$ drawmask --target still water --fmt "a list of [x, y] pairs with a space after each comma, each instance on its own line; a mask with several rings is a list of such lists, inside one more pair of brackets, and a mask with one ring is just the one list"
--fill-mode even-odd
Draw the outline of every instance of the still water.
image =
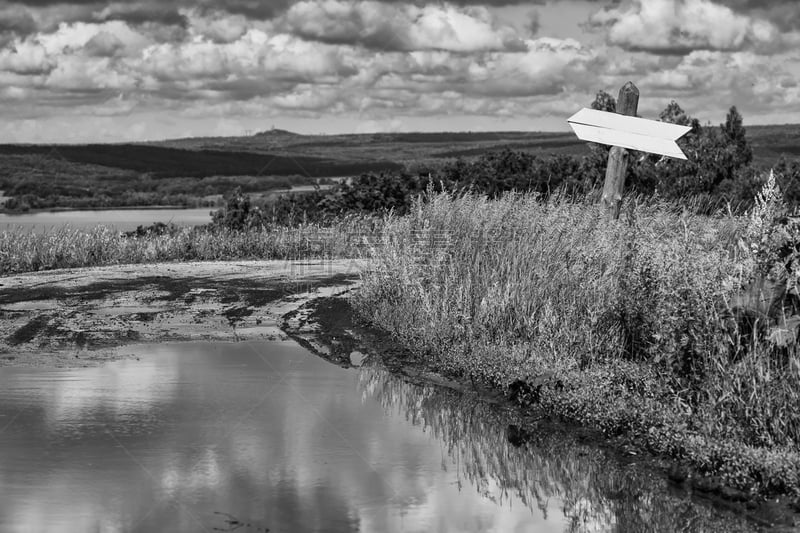
[[130, 348], [141, 357], [85, 369], [4, 368], [0, 373], [0, 532], [200, 532], [204, 531], [339, 532], [409, 532], [716, 531], [747, 531], [753, 528], [733, 515], [670, 492], [633, 466], [613, 462], [600, 451], [555, 431], [509, 438], [509, 413], [441, 389], [411, 385], [376, 368], [341, 369], [288, 342], [185, 344]]
[[0, 231], [10, 231], [14, 230], [29, 231], [46, 231], [68, 226], [75, 228], [89, 228], [98, 225], [108, 225], [120, 231], [134, 230], [140, 225], [148, 225], [158, 222], [168, 223], [172, 222], [178, 225], [192, 225], [205, 224], [211, 222], [210, 212], [216, 208], [174, 209], [176, 208], [160, 209], [143, 209], [109, 210], [89, 210], [46, 212], [15, 214], [0, 213]]

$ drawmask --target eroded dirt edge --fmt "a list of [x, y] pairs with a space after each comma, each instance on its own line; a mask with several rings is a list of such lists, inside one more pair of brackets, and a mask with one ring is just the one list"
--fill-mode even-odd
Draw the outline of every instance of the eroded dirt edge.
[[0, 366], [90, 366], [127, 356], [118, 348], [127, 344], [172, 341], [276, 339], [283, 335], [277, 325], [281, 316], [312, 298], [337, 293], [357, 283], [359, 265], [352, 261], [321, 261], [311, 262], [250, 261], [246, 262], [213, 262], [118, 266], [33, 273], [0, 278]]

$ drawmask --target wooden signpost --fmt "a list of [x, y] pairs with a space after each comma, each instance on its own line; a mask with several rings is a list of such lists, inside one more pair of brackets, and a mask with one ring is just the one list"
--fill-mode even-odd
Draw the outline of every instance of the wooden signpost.
[[628, 82], [620, 90], [617, 102], [617, 113], [608, 112], [584, 108], [567, 120], [579, 139], [602, 144], [611, 145], [602, 197], [602, 201], [608, 212], [609, 218], [618, 219], [628, 162], [628, 149], [648, 152], [681, 159], [687, 159], [675, 141], [690, 131], [690, 127], [640, 118], [636, 117], [639, 95], [639, 91], [632, 82]]

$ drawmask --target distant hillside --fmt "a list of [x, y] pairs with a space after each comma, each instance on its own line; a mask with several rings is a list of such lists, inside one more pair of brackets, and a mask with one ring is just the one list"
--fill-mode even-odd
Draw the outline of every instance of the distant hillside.
[[302, 135], [286, 130], [273, 128], [273, 129], [263, 131], [255, 134], [256, 137], [276, 137], [297, 136]]
[[795, 159], [800, 157], [800, 124], [771, 125], [761, 126], [749, 126], [745, 125], [747, 139], [753, 149], [755, 161], [765, 164], [771, 164], [782, 156], [788, 159]]
[[[188, 150], [204, 150], [265, 153], [296, 157], [315, 157], [332, 160], [389, 161], [396, 163], [433, 162], [456, 157], [471, 158], [489, 152], [507, 148], [541, 155], [552, 154], [585, 154], [588, 150], [587, 143], [578, 139], [572, 132], [523, 132], [517, 131], [495, 132], [416, 132], [316, 135], [307, 135], [277, 129], [265, 131], [252, 136], [179, 139], [146, 144]], [[753, 149], [756, 161], [763, 164], [773, 164], [779, 157], [795, 158], [800, 156], [800, 125], [749, 126], [745, 124], [748, 139]]]
[[296, 155], [280, 155], [252, 152], [217, 151], [213, 150], [188, 150], [156, 146], [125, 144], [95, 144], [91, 145], [0, 145], [0, 155], [30, 155], [34, 154], [65, 161], [133, 171], [159, 178], [225, 176], [292, 176], [296, 175], [316, 178], [341, 176], [381, 170], [398, 170], [401, 166], [390, 161], [353, 161]]
[[143, 144], [154, 146], [196, 151], [205, 150], [262, 153], [295, 157], [313, 157], [343, 161], [361, 161], [384, 162], [388, 160], [394, 163], [433, 162], [456, 157], [467, 157], [478, 156], [489, 151], [507, 148], [527, 151], [543, 155], [549, 153], [568, 153], [579, 154], [587, 152], [586, 143], [577, 139], [571, 132], [445, 132], [306, 135], [276, 129], [250, 136], [177, 139]]
[[[554, 154], [586, 154], [589, 146], [570, 132], [418, 132], [320, 135], [304, 135], [281, 129], [270, 129], [251, 136], [192, 138], [140, 143], [47, 146], [43, 145], [0, 145], [0, 154], [49, 154], [54, 151], [64, 160], [150, 174], [155, 177], [192, 177], [244, 175], [297, 175], [316, 177], [355, 175], [365, 172], [400, 169], [403, 165], [414, 162], [433, 162], [460, 157], [471, 158], [493, 151], [508, 149], [523, 151], [539, 155]], [[772, 164], [782, 156], [793, 158], [800, 156], [800, 125], [749, 126], [745, 124], [748, 139], [753, 149], [755, 160], [762, 164]]]

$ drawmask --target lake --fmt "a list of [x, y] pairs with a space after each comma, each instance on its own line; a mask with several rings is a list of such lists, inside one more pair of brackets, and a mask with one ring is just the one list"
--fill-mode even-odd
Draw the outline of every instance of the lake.
[[755, 527], [734, 513], [696, 502], [635, 465], [612, 459], [606, 452], [554, 429], [534, 433], [516, 432], [510, 412], [444, 389], [410, 384], [374, 366], [344, 369], [330, 364], [288, 340], [254, 343], [201, 343], [129, 347], [124, 349], [139, 356], [98, 367], [73, 369], [3, 368], [0, 378], [0, 532], [258, 531], [285, 532], [403, 532], [722, 531], [754, 531]]
[[0, 231], [18, 230], [27, 231], [44, 231], [69, 226], [75, 228], [89, 228], [99, 225], [106, 225], [111, 226], [121, 231], [135, 230], [139, 225], [149, 225], [156, 222], [173, 223], [180, 225], [192, 225], [205, 224], [211, 222], [210, 213], [216, 208], [202, 208], [182, 209], [172, 208], [160, 209], [156, 208], [101, 210], [49, 211], [32, 213], [12, 214], [0, 213]]
[[[150, 225], [156, 222], [171, 223], [178, 225], [199, 225], [211, 222], [210, 212], [220, 209], [217, 207], [183, 209], [179, 208], [149, 208], [93, 210], [46, 211], [16, 214], [0, 213], [0, 231], [45, 231], [68, 226], [75, 228], [89, 228], [99, 225], [107, 225], [122, 231], [133, 231], [140, 225]], [[252, 194], [253, 197], [270, 197], [286, 194], [289, 190], [281, 189], [264, 193]], [[292, 193], [310, 192], [315, 189], [315, 185], [303, 185], [290, 188]], [[345, 177], [330, 178], [337, 183], [349, 179]], [[327, 190], [333, 185], [320, 185], [319, 190]], [[0, 190], [0, 201], [5, 198]], [[223, 195], [218, 195], [216, 199], [221, 200]]]

